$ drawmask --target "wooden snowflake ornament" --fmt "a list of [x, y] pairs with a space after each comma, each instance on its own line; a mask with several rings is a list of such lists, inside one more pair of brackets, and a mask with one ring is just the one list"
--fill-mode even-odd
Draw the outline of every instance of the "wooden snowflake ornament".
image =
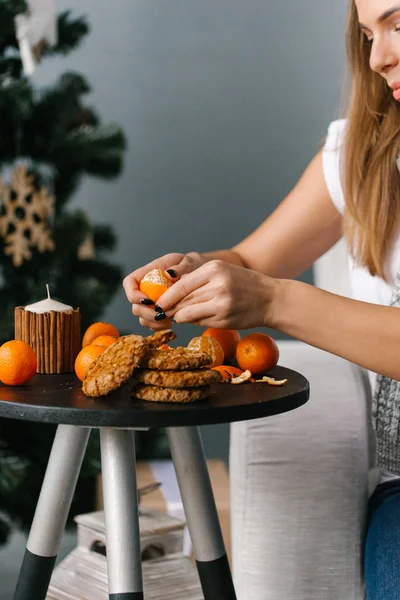
[[20, 267], [24, 261], [32, 258], [31, 248], [35, 247], [42, 253], [46, 251], [54, 251], [55, 247], [49, 227], [49, 220], [54, 216], [54, 198], [44, 186], [38, 191], [33, 184], [34, 177], [27, 174], [27, 169], [25, 165], [19, 165], [13, 170], [11, 184], [6, 184], [0, 177], [0, 200], [1, 204], [0, 215], [0, 234], [3, 238], [5, 243], [5, 254], [11, 256], [14, 267]]

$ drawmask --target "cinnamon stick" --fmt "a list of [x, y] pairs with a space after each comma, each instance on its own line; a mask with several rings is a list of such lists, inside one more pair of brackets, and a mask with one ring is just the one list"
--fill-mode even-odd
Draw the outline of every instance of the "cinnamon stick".
[[50, 315], [50, 337], [49, 341], [50, 349], [50, 373], [57, 373], [57, 312], [51, 310]]
[[70, 372], [69, 356], [70, 336], [71, 324], [68, 312], [67, 314], [66, 312], [63, 313], [64, 325], [63, 352], [63, 372]]
[[25, 311], [24, 311], [20, 313], [19, 328], [20, 328], [19, 337], [20, 340], [23, 340], [24, 328]]
[[69, 354], [69, 367], [68, 371], [71, 372], [73, 371], [74, 363], [74, 351], [75, 347], [74, 334], [74, 312], [72, 309], [72, 311], [68, 313], [67, 312], [70, 323], [70, 333]]
[[38, 325], [37, 329], [38, 333], [39, 350], [38, 363], [38, 373], [45, 373], [44, 345], [45, 341], [44, 340], [44, 314], [38, 313], [37, 316], [37, 321]]
[[81, 317], [80, 310], [79, 308], [74, 310], [75, 318], [75, 341], [74, 362], [75, 362], [76, 357], [80, 351], [81, 347]]
[[30, 323], [29, 340], [28, 342], [33, 349], [35, 353], [36, 354], [37, 354], [36, 343], [36, 313], [31, 313], [30, 316]]
[[29, 311], [24, 311], [23, 326], [23, 341], [29, 343], [30, 329], [30, 322], [31, 312]]
[[48, 374], [50, 373], [50, 317], [49, 313], [44, 313], [44, 359], [45, 373]]
[[64, 328], [63, 313], [57, 311], [57, 329], [56, 336], [57, 352], [56, 369], [57, 373], [63, 372], [63, 350]]
[[24, 309], [23, 307], [15, 307], [14, 312], [14, 336], [16, 340], [21, 340], [22, 338], [22, 321]]

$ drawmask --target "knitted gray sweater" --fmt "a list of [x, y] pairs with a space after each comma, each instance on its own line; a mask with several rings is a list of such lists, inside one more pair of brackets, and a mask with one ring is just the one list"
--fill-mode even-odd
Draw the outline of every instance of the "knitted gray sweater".
[[[400, 382], [378, 374], [377, 378], [372, 407], [372, 415], [376, 438], [377, 465], [384, 470], [395, 475], [400, 475]], [[397, 274], [391, 300], [390, 305], [400, 307], [400, 270]]]

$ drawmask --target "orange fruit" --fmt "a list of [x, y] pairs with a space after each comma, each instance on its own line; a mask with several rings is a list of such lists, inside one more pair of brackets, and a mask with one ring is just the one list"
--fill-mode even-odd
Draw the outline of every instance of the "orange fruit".
[[36, 373], [37, 367], [37, 358], [35, 353], [30, 345], [23, 341], [12, 340], [3, 344], [0, 348], [0, 380], [5, 384], [15, 386], [24, 384], [31, 380]]
[[106, 335], [102, 335], [96, 338], [95, 338], [91, 344], [92, 345], [104, 346], [108, 346], [116, 342], [117, 338], [116, 336]]
[[212, 367], [214, 371], [215, 370], [216, 370], [220, 372], [222, 376], [223, 381], [229, 381], [234, 377], [241, 375], [243, 371], [239, 368], [227, 365], [218, 365], [220, 366]]
[[75, 360], [74, 366], [76, 375], [82, 382], [85, 377], [89, 366], [105, 351], [105, 346], [95, 345], [91, 344], [86, 346], [80, 351]]
[[188, 343], [188, 348], [199, 351], [204, 352], [210, 355], [212, 359], [212, 363], [209, 365], [209, 369], [223, 364], [224, 360], [224, 353], [222, 347], [218, 341], [214, 338], [209, 336], [199, 336], [194, 338]]
[[201, 334], [204, 336], [210, 336], [217, 340], [220, 344], [224, 352], [224, 356], [225, 360], [235, 357], [236, 349], [237, 345], [241, 338], [240, 333], [236, 330], [222, 329], [212, 328], [208, 328]]
[[249, 370], [254, 374], [258, 374], [269, 370], [277, 365], [279, 358], [279, 349], [273, 338], [266, 334], [259, 332], [255, 332], [244, 337], [238, 344], [236, 350], [236, 358], [239, 365], [243, 370]]
[[95, 322], [88, 327], [84, 334], [82, 342], [82, 348], [90, 344], [97, 338], [104, 335], [115, 337], [119, 338], [119, 332], [112, 324], [104, 322]]
[[173, 282], [166, 276], [165, 272], [158, 268], [157, 268], [147, 272], [142, 279], [139, 284], [139, 289], [149, 298], [156, 303], [163, 293], [171, 286]]

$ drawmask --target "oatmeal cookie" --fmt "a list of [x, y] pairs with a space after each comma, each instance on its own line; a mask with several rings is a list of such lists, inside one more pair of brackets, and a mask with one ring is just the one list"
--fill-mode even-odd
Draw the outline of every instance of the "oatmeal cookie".
[[164, 344], [168, 344], [168, 343], [176, 338], [176, 334], [170, 329], [168, 330], [158, 331], [151, 335], [146, 337], [146, 341], [148, 345], [151, 349], [157, 349]]
[[91, 364], [83, 381], [82, 388], [86, 395], [95, 397], [100, 396], [104, 396], [118, 388], [123, 383], [131, 377], [135, 369], [139, 367], [148, 347], [145, 338], [139, 335], [132, 335], [118, 337], [116, 342], [106, 348], [102, 354]]
[[221, 374], [215, 370], [204, 368], [205, 369], [187, 370], [158, 370], [138, 369], [134, 375], [135, 382], [140, 383], [144, 383], [149, 385], [174, 388], [178, 389], [196, 387], [210, 384], [220, 382], [222, 378]]
[[150, 369], [173, 370], [198, 369], [200, 368], [212, 364], [212, 357], [206, 353], [192, 350], [184, 347], [179, 347], [166, 350], [150, 350], [146, 355], [141, 363], [141, 367]]
[[210, 386], [204, 386], [193, 388], [179, 389], [168, 387], [162, 387], [143, 384], [139, 384], [132, 390], [132, 396], [146, 401], [176, 403], [186, 403], [196, 401], [205, 398], [210, 395], [211, 390]]

